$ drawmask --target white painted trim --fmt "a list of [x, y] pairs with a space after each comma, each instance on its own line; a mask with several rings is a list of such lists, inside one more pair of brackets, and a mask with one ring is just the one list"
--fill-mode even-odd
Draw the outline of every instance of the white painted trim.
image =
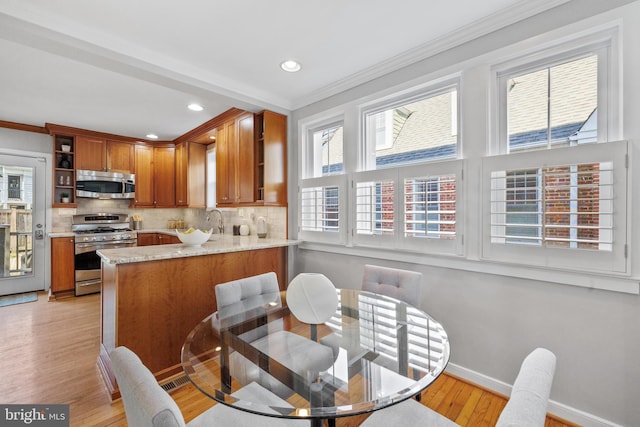
[[[547, 412], [569, 421], [576, 423], [585, 427], [623, 427], [623, 426], [601, 418], [594, 415], [553, 400], [549, 400], [548, 405]], [[472, 370], [450, 362], [446, 368], [446, 372], [478, 385], [507, 396], [511, 394], [512, 385], [506, 383]]]
[[309, 250], [364, 257], [424, 265], [442, 268], [448, 268], [503, 276], [514, 277], [552, 283], [638, 295], [640, 294], [640, 277], [632, 277], [569, 271], [558, 269], [529, 266], [504, 262], [470, 259], [459, 256], [438, 255], [388, 249], [365, 247], [350, 247], [339, 245], [316, 242], [302, 241], [298, 247], [302, 250]]
[[570, 0], [545, 0], [534, 2], [523, 0], [488, 17], [473, 22], [435, 39], [376, 64], [370, 67], [294, 100], [291, 109], [295, 110], [387, 74], [405, 67], [478, 38], [525, 19], [568, 2]]

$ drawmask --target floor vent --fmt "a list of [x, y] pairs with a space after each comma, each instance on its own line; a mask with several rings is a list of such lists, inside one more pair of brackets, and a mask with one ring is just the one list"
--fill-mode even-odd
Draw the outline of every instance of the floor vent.
[[165, 391], [170, 392], [185, 385], [189, 383], [188, 377], [184, 376], [180, 376], [160, 385]]

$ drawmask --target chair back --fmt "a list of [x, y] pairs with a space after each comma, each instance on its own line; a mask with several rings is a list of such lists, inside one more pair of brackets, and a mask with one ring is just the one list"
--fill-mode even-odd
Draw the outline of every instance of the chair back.
[[422, 273], [406, 270], [370, 265], [365, 265], [364, 270], [362, 286], [363, 290], [385, 295], [398, 299], [416, 306], [420, 305], [422, 289]]
[[[265, 273], [215, 285], [215, 291], [218, 310], [218, 320], [226, 320], [232, 323], [235, 321], [234, 316], [239, 315], [241, 319], [246, 319], [247, 313], [254, 309], [256, 317], [264, 315], [265, 306], [275, 303], [273, 307], [282, 307], [282, 302], [276, 272]], [[244, 341], [251, 342], [265, 335], [267, 326], [263, 325], [240, 335]], [[281, 319], [271, 322], [269, 328], [281, 329]]]
[[525, 358], [513, 386], [510, 398], [502, 412], [496, 425], [498, 427], [543, 427], [545, 424], [548, 400], [556, 365], [556, 356], [550, 351], [543, 348], [537, 348]]
[[125, 347], [121, 346], [111, 351], [110, 356], [112, 365], [124, 405], [127, 422], [129, 426], [143, 427], [147, 426], [160, 427], [185, 427], [185, 421], [177, 404], [157, 382], [153, 375], [134, 352]]

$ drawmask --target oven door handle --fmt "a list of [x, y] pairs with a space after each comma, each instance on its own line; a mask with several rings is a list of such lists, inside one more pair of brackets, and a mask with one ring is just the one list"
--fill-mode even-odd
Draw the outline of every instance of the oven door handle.
[[77, 243], [75, 246], [75, 253], [78, 254], [96, 251], [97, 250], [106, 249], [123, 248], [128, 247], [137, 246], [137, 241], [125, 242], [119, 241], [121, 242], [110, 242], [88, 243]]

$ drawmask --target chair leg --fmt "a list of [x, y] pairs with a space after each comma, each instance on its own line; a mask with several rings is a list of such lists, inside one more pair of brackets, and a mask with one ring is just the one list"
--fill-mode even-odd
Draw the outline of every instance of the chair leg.
[[328, 426], [329, 427], [336, 427], [336, 420], [335, 418], [331, 418], [327, 420]]
[[420, 402], [421, 400], [421, 393], [419, 393], [414, 396], [416, 401]]

